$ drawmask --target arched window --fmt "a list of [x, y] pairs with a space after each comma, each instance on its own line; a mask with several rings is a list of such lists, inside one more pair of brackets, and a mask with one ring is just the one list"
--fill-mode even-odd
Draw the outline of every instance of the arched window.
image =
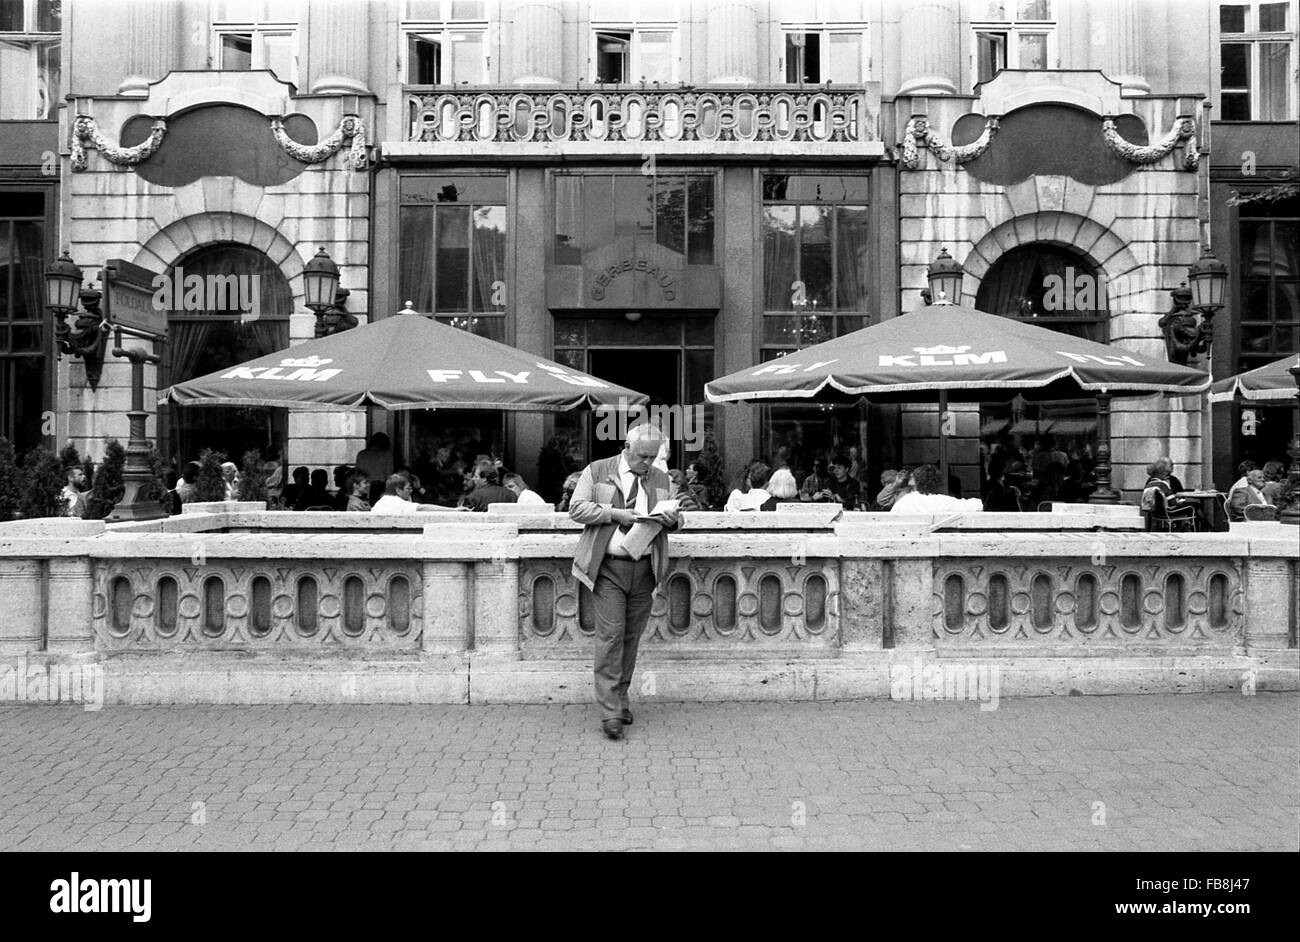
[[[1009, 402], [981, 404], [981, 442], [985, 472], [996, 455], [1005, 470], [1004, 484], [1019, 491], [1022, 509], [1035, 510], [1040, 502], [1078, 502], [1091, 492], [1091, 471], [1096, 449], [1096, 402], [1092, 398], [1035, 403], [1017, 397]], [[1108, 342], [1107, 284], [1103, 275], [1082, 256], [1064, 247], [1038, 243], [1013, 248], [993, 263], [979, 288], [976, 304], [977, 309], [1102, 343]], [[1051, 464], [1063, 462], [1066, 475], [1047, 471]], [[982, 483], [986, 498], [990, 492], [985, 479]]]
[[[289, 347], [289, 317], [293, 311], [293, 294], [283, 273], [264, 253], [246, 246], [222, 243], [203, 247], [179, 260], [168, 273], [172, 294], [169, 317], [168, 341], [164, 346], [161, 386], [182, 382]], [[160, 410], [159, 443], [167, 458], [175, 457], [179, 464], [196, 459], [204, 447], [225, 451], [230, 459], [239, 464], [245, 451], [276, 445], [284, 449], [287, 431], [286, 410], [277, 408], [189, 407], [167, 406]]]

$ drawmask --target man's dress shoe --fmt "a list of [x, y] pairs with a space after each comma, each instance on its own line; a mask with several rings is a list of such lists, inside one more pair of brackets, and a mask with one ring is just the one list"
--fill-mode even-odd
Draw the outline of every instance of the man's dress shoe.
[[622, 725], [632, 725], [633, 721], [633, 715], [630, 709], [622, 709], [621, 718]]
[[608, 719], [602, 722], [603, 733], [609, 738], [615, 740], [623, 738], [623, 722], [619, 719]]

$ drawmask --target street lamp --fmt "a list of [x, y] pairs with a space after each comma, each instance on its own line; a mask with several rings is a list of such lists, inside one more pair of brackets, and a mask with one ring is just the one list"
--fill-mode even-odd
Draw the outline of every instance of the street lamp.
[[[61, 353], [82, 358], [85, 365], [87, 383], [93, 388], [97, 387], [101, 375], [108, 333], [103, 329], [104, 319], [99, 310], [101, 293], [92, 287], [81, 288], [83, 273], [66, 250], [61, 257], [46, 267], [44, 273], [46, 306], [55, 317], [54, 332], [57, 350]], [[72, 327], [65, 321], [70, 314], [78, 314]], [[83, 309], [78, 313], [78, 301]]]
[[964, 271], [961, 265], [954, 260], [946, 248], [942, 248], [940, 253], [927, 271], [927, 276], [932, 303], [936, 305], [945, 305], [956, 304], [961, 298], [961, 290]]
[[303, 273], [304, 281], [305, 305], [316, 314], [315, 336], [320, 338], [357, 326], [357, 319], [344, 308], [349, 292], [339, 287], [339, 268], [321, 246], [317, 253], [306, 265]]
[[1188, 275], [1192, 296], [1192, 307], [1203, 312], [1208, 317], [1212, 317], [1214, 313], [1224, 305], [1224, 299], [1228, 277], [1227, 267], [1206, 248], [1201, 256], [1189, 269]]

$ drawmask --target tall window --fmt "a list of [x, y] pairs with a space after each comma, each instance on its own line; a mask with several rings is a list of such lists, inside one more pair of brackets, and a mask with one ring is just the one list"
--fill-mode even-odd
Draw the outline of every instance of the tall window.
[[[770, 360], [868, 326], [872, 283], [869, 246], [869, 176], [792, 174], [766, 174], [762, 175], [763, 309], [761, 332], [761, 359]], [[786, 460], [801, 482], [814, 469], [814, 461], [861, 447], [866, 438], [866, 418], [862, 406], [774, 406], [761, 409], [760, 436], [762, 453], [775, 461]]]
[[676, 4], [673, 0], [616, 2], [598, 0], [591, 5], [590, 78], [593, 82], [618, 84], [647, 82], [674, 83], [680, 81], [679, 59], [680, 55]]
[[213, 57], [218, 68], [228, 70], [270, 70], [280, 80], [297, 84], [298, 70], [297, 23], [294, 4], [269, 0], [219, 0], [213, 26], [215, 48]]
[[1057, 60], [1056, 39], [1056, 24], [1051, 0], [977, 0], [972, 15], [972, 28], [974, 32], [974, 70], [978, 82], [987, 82], [1003, 69], [1044, 70], [1054, 67]]
[[865, 326], [870, 298], [868, 176], [837, 176], [765, 174], [763, 178], [763, 348], [774, 355], [821, 342]]
[[9, 438], [19, 452], [39, 444], [41, 437], [41, 412], [48, 404], [45, 376], [46, 364], [43, 268], [45, 263], [45, 199], [39, 192], [0, 192], [0, 435]]
[[0, 0], [0, 120], [30, 120], [55, 119], [59, 94], [61, 54], [61, 17], [59, 0]]
[[406, 0], [402, 28], [406, 51], [405, 70], [407, 84], [416, 85], [446, 85], [479, 84], [489, 81], [488, 25], [486, 0]]
[[664, 174], [651, 176], [639, 174], [564, 174], [556, 176], [556, 195], [554, 264], [580, 265], [586, 253], [629, 238], [634, 246], [655, 244], [683, 255], [686, 264], [714, 264], [714, 177], [710, 174]]
[[1293, 198], [1275, 203], [1243, 203], [1240, 208], [1239, 235], [1242, 304], [1238, 340], [1238, 371], [1245, 371], [1300, 351], [1300, 199]]
[[782, 38], [781, 57], [777, 70], [789, 84], [861, 84], [868, 73], [866, 34], [867, 25], [862, 0], [795, 0], [784, 5], [781, 24]]
[[1296, 77], [1295, 73], [1296, 7], [1294, 0], [1277, 2], [1221, 4], [1219, 8], [1220, 36], [1220, 118], [1224, 120], [1287, 121], [1296, 117]]
[[505, 175], [404, 177], [401, 184], [400, 233], [400, 289], [402, 300], [411, 300], [418, 312], [435, 314], [438, 320], [504, 342], [508, 299], [506, 294], [507, 182]]

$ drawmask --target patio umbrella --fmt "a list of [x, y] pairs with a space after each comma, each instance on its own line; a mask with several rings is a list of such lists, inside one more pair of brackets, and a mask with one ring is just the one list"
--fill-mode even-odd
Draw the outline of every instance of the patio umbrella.
[[706, 383], [705, 392], [709, 402], [854, 402], [864, 396], [875, 402], [932, 401], [945, 392], [952, 401], [1007, 400], [1019, 395], [1036, 401], [1106, 395], [1193, 395], [1205, 391], [1211, 383], [1205, 373], [1038, 326], [956, 305], [933, 305]]
[[1250, 401], [1293, 401], [1297, 395], [1297, 385], [1289, 370], [1300, 365], [1300, 355], [1284, 357], [1277, 361], [1214, 383], [1209, 397], [1211, 402], [1221, 402], [1232, 401], [1238, 397]]
[[[707, 383], [704, 390], [709, 403], [758, 402], [770, 404], [804, 402], [852, 403], [864, 398], [877, 402], [958, 401], [1009, 400], [1019, 395], [1032, 400], [1056, 400], [1096, 396], [1098, 403], [1098, 497], [1113, 502], [1119, 495], [1109, 489], [1109, 401], [1112, 396], [1192, 395], [1204, 392], [1211, 382], [1204, 372], [959, 305], [941, 304], [926, 307]], [[940, 461], [946, 483], [946, 439]]]
[[182, 405], [283, 407], [316, 410], [351, 409], [371, 404], [393, 411], [431, 408], [524, 411], [567, 411], [571, 409], [644, 405], [648, 396], [531, 354], [435, 321], [417, 313], [404, 313], [299, 345], [169, 387], [160, 393], [159, 403], [170, 401]]

